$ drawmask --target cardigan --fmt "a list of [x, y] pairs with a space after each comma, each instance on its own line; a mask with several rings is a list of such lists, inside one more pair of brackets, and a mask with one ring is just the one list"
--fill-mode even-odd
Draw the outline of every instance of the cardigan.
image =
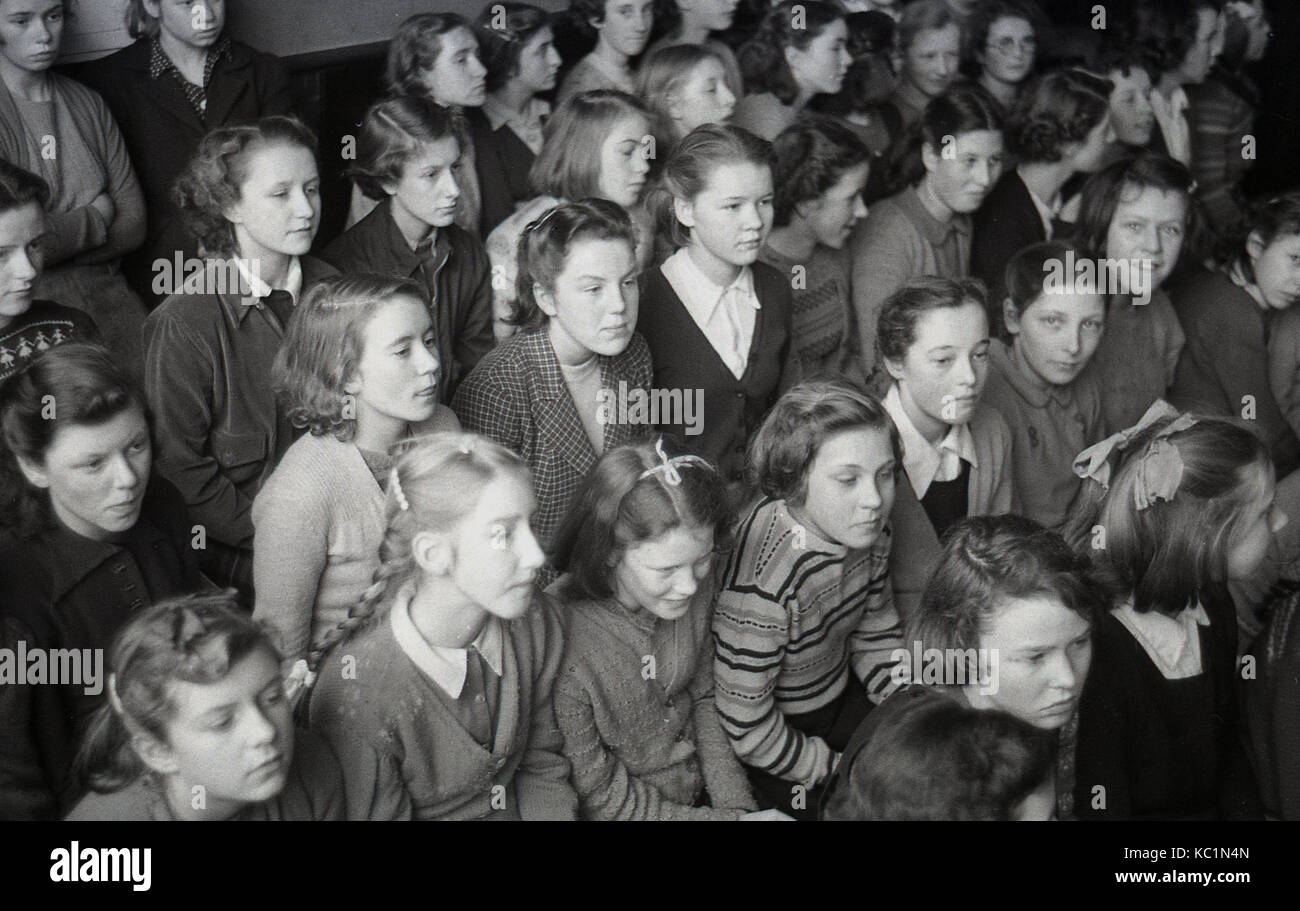
[[1107, 310], [1105, 330], [1091, 361], [1083, 370], [1094, 377], [1101, 396], [1105, 433], [1112, 434], [1133, 426], [1156, 399], [1165, 398], [1173, 382], [1185, 340], [1183, 329], [1167, 294], [1157, 288], [1146, 304], [1136, 303], [1121, 295], [1113, 295]]
[[1075, 808], [1080, 819], [1212, 819], [1224, 816], [1237, 745], [1237, 631], [1235, 607], [1226, 589], [1204, 592], [1201, 600], [1211, 624], [1198, 627], [1203, 672], [1183, 679], [1166, 679], [1132, 633], [1110, 612], [1094, 630], [1093, 659], [1080, 703]]
[[6, 325], [0, 326], [0, 384], [13, 376], [51, 347], [70, 341], [94, 342], [99, 340], [99, 332], [93, 320], [82, 311], [43, 300], [34, 300], [25, 312], [15, 317]]
[[[30, 656], [38, 649], [91, 649], [105, 651], [120, 627], [138, 611], [164, 599], [190, 593], [206, 587], [191, 545], [192, 525], [178, 491], [157, 475], [148, 483], [139, 520], [118, 542], [92, 541], [56, 522], [27, 538], [10, 531], [0, 534], [0, 646], [11, 654], [24, 647]], [[84, 685], [0, 685], [0, 815], [0, 819], [58, 818], [76, 796], [70, 771], [80, 738], [80, 727], [104, 699], [105, 677], [99, 677], [97, 692], [83, 670]]]
[[[305, 434], [296, 440], [257, 494], [251, 512], [254, 525], [253, 569], [256, 598], [254, 615], [276, 638], [276, 646], [287, 665], [307, 656], [308, 650], [320, 648], [326, 635], [347, 617], [350, 608], [362, 598], [380, 564], [379, 549], [386, 527], [384, 512], [385, 494], [354, 443], [337, 440], [333, 435]], [[425, 432], [459, 429], [454, 415], [443, 405], [421, 429]]]
[[788, 277], [761, 262], [751, 264], [754, 288], [760, 302], [746, 369], [740, 380], [729, 370], [685, 307], [660, 268], [649, 270], [641, 299], [638, 328], [647, 341], [654, 362], [654, 388], [664, 390], [682, 390], [684, 396], [694, 391], [703, 396], [703, 416], [692, 429], [683, 421], [662, 421], [660, 429], [678, 435], [689, 451], [713, 461], [727, 482], [743, 484], [746, 446], [780, 393], [791, 385], [795, 374], [792, 350], [792, 301]]
[[759, 259], [792, 279], [792, 354], [800, 376], [807, 378], [823, 373], [840, 374], [861, 383], [866, 381], [867, 369], [859, 349], [860, 339], [850, 293], [851, 265], [848, 248], [833, 249], [821, 244], [816, 245], [806, 262], [797, 261], [774, 249], [769, 243], [761, 247]]
[[[181, 490], [194, 518], [212, 539], [232, 547], [251, 547], [254, 529], [250, 515], [253, 498], [296, 434], [278, 408], [268, 379], [285, 330], [265, 303], [243, 304], [237, 288], [233, 293], [173, 294], [151, 313], [143, 326], [146, 351], [145, 391], [155, 419], [157, 470]], [[301, 257], [304, 290], [313, 282], [337, 271], [311, 256]]]
[[[740, 765], [719, 723], [715, 704], [710, 627], [716, 581], [712, 574], [697, 590], [686, 615], [676, 620], [663, 620], [644, 610], [632, 612], [614, 601], [573, 601], [561, 606], [566, 625], [566, 648], [554, 689], [555, 711], [585, 818], [625, 820], [734, 819], [757, 808]], [[699, 806], [698, 800], [706, 787], [711, 806]]]
[[150, 223], [143, 248], [127, 262], [127, 273], [137, 294], [151, 294], [151, 268], [156, 260], [171, 261], [179, 249], [183, 258], [197, 256], [197, 245], [171, 195], [173, 185], [194, 154], [204, 134], [216, 128], [255, 121], [264, 116], [290, 114], [296, 105], [287, 71], [278, 59], [232, 39], [229, 43], [229, 53], [220, 55], [213, 65], [206, 89], [207, 107], [202, 115], [195, 111], [178, 82], [166, 74], [160, 79], [150, 79], [151, 38], [143, 37], [124, 48], [78, 68], [77, 76], [101, 93], [118, 124], [142, 186]]
[[563, 755], [551, 695], [564, 647], [561, 627], [548, 596], [537, 591], [533, 605], [523, 617], [504, 622], [503, 665], [493, 741], [489, 751], [458, 723], [434, 682], [419, 669], [397, 643], [388, 611], [407, 607], [401, 597], [328, 655], [320, 670], [308, 709], [309, 725], [332, 746], [342, 765], [349, 819], [368, 818], [375, 808], [409, 804], [414, 819], [574, 819], [578, 801], [568, 780], [570, 767]]
[[1027, 187], [1015, 168], [1003, 173], [980, 208], [972, 216], [970, 271], [972, 276], [983, 280], [988, 289], [987, 304], [991, 329], [996, 337], [1003, 334], [1002, 302], [1006, 297], [1005, 269], [1012, 258], [1022, 248], [1048, 239], [1040, 214]]
[[1027, 375], [1013, 349], [994, 339], [990, 348], [990, 367], [983, 401], [1001, 414], [1012, 435], [1013, 496], [1021, 505], [1023, 514], [1047, 527], [1057, 530], [1063, 525], [1083, 487], [1083, 481], [1073, 473], [1073, 460], [1081, 451], [1104, 437], [1101, 398], [1094, 379], [1082, 373], [1071, 385], [1045, 388]]
[[[544, 550], [549, 546], [584, 478], [594, 468], [597, 458], [577, 409], [601, 407], [599, 402], [575, 403], [569, 391], [545, 326], [511, 337], [489, 352], [459, 387], [451, 406], [466, 431], [484, 434], [518, 453], [530, 465], [538, 505], [532, 528]], [[623, 388], [649, 390], [653, 373], [650, 352], [644, 339], [635, 332], [625, 350], [614, 357], [600, 357], [601, 388], [616, 393]], [[650, 427], [616, 420], [604, 425], [604, 451], [646, 437]]]
[[1253, 401], [1252, 422], [1268, 446], [1280, 478], [1300, 466], [1300, 440], [1286, 419], [1270, 384], [1270, 331], [1276, 317], [1222, 271], [1201, 274], [1180, 288], [1178, 311], [1188, 339], [1180, 356], [1169, 400], [1181, 410], [1243, 418], [1247, 402]]
[[[344, 819], [343, 779], [338, 761], [328, 746], [320, 737], [307, 730], [293, 731], [292, 756], [284, 787], [278, 794], [267, 800], [245, 806], [229, 819], [235, 821], [335, 821]], [[73, 822], [102, 821], [128, 822], [176, 820], [160, 791], [160, 784], [148, 772], [121, 789], [107, 793], [92, 792], [83, 797], [64, 820]]]
[[343, 273], [376, 272], [399, 278], [412, 278], [425, 289], [435, 331], [441, 370], [439, 402], [449, 403], [458, 384], [493, 346], [491, 284], [488, 257], [480, 239], [454, 224], [436, 229], [432, 253], [433, 273], [431, 279], [422, 266], [422, 257], [410, 248], [392, 216], [392, 200], [389, 196], [327, 247], [320, 257]]
[[857, 678], [873, 703], [880, 703], [896, 686], [891, 673], [896, 661], [895, 651], [902, 648], [902, 630], [892, 598], [887, 570], [892, 533], [886, 521], [876, 543], [858, 551], [820, 538], [792, 517], [785, 501], [763, 498], [740, 521], [714, 614], [716, 701], [720, 721], [742, 763], [771, 775], [813, 787], [827, 778], [839, 756], [823, 739], [807, 736], [785, 720], [786, 715], [805, 714], [834, 702]]
[[876, 337], [878, 317], [886, 299], [908, 279], [920, 276], [963, 277], [969, 273], [971, 254], [971, 224], [969, 215], [957, 214], [946, 224], [938, 221], [925, 208], [914, 186], [873, 205], [866, 219], [858, 224], [850, 241], [853, 261], [852, 290], [861, 342], [860, 347], [870, 366], [876, 363]]
[[1253, 133], [1256, 116], [1255, 104], [1238, 91], [1249, 92], [1252, 86], [1248, 76], [1231, 74], [1217, 62], [1204, 83], [1186, 86], [1189, 102], [1187, 117], [1191, 132], [1191, 171], [1197, 186], [1197, 197], [1205, 209], [1208, 224], [1215, 226], [1219, 233], [1231, 231], [1245, 215], [1246, 200], [1242, 185], [1255, 157], [1246, 158], [1244, 139]]

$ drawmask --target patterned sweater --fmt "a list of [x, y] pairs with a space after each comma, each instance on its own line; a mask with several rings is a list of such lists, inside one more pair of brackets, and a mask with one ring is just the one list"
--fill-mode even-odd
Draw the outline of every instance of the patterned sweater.
[[903, 646], [899, 619], [893, 601], [887, 567], [892, 533], [887, 522], [876, 545], [864, 550], [852, 550], [819, 538], [789, 515], [785, 500], [762, 499], [739, 524], [736, 548], [727, 567], [714, 617], [716, 698], [721, 723], [742, 762], [773, 775], [814, 787], [828, 776], [839, 756], [822, 739], [804, 735], [785, 720], [787, 714], [805, 714], [831, 703], [850, 683], [850, 665], [873, 703], [880, 703], [895, 687], [890, 675], [894, 650]]
[[[565, 606], [567, 648], [554, 691], [555, 710], [585, 818], [622, 820], [733, 819], [756, 807], [739, 762], [720, 726], [715, 706], [710, 627], [712, 601], [717, 588], [712, 579], [700, 586], [687, 614], [676, 621], [662, 620], [643, 610], [633, 614], [613, 601], [575, 601]], [[694, 806], [706, 786], [712, 807]]]

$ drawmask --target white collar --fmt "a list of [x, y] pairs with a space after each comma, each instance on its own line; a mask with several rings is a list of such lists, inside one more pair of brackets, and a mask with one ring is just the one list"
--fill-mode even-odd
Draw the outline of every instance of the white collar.
[[897, 382], [891, 384], [882, 402], [897, 427], [903, 448], [905, 469], [918, 498], [923, 496], [939, 471], [945, 452], [967, 462], [973, 467], [978, 467], [973, 436], [967, 423], [950, 425], [949, 431], [937, 446], [931, 444], [916, 428], [903, 407]]
[[[251, 267], [251, 262], [238, 256], [235, 260], [238, 271], [252, 293], [243, 299], [244, 305], [254, 305], [274, 290], [260, 275], [257, 270]], [[283, 290], [287, 291], [296, 303], [300, 296], [303, 283], [303, 272], [300, 258], [296, 256], [291, 258]]]
[[[719, 286], [701, 270], [690, 255], [687, 247], [683, 246], [665, 260], [661, 268], [693, 316], [699, 317], [702, 325], [708, 323], [729, 292], [733, 290], [739, 292], [736, 300], [757, 310], [761, 310], [761, 303], [754, 289], [752, 268], [746, 264], [737, 276], [727, 287]], [[681, 295], [681, 289], [685, 289], [687, 293]]]
[[1195, 677], [1203, 672], [1199, 626], [1210, 626], [1210, 619], [1199, 602], [1186, 608], [1173, 618], [1152, 609], [1141, 613], [1134, 610], [1132, 595], [1112, 610], [1113, 615], [1131, 633], [1166, 679], [1173, 680]]
[[[398, 646], [420, 670], [453, 699], [458, 699], [463, 691], [468, 669], [468, 649], [436, 647], [429, 644], [414, 625], [409, 612], [414, 591], [408, 586], [399, 592], [390, 610], [391, 628]], [[500, 619], [490, 615], [483, 629], [472, 645], [482, 656], [488, 665], [498, 676], [502, 675], [504, 638]]]
[[1029, 195], [1032, 202], [1037, 210], [1044, 227], [1048, 240], [1052, 238], [1054, 221], [1061, 211], [1061, 199], [1058, 193], [1056, 206], [1050, 205], [1039, 197], [1033, 190], [1017, 168], [1017, 176], [1021, 181]]

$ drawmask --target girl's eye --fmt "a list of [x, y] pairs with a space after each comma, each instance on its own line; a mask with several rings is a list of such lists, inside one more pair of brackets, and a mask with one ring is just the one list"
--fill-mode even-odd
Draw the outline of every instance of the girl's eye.
[[1085, 328], [1091, 331], [1100, 331], [1102, 327], [1102, 322], [1095, 320], [1087, 320], [1084, 324]]
[[953, 362], [953, 358], [949, 355], [944, 357], [936, 358], [932, 361], [935, 365], [943, 367], [949, 365]]
[[972, 353], [972, 358], [983, 361], [987, 359], [989, 355], [988, 349], [984, 349]]
[[1026, 661], [1031, 664], [1036, 664], [1041, 663], [1045, 656], [1045, 653], [1034, 653], [1025, 657]]
[[208, 726], [211, 731], [224, 731], [230, 727], [232, 719], [230, 715], [225, 714], [210, 722]]
[[275, 191], [270, 195], [274, 198], [282, 198], [288, 196], [287, 191], [281, 190], [279, 191]]
[[90, 472], [98, 472], [103, 466], [103, 462], [97, 459], [83, 464], [83, 468]]
[[843, 477], [835, 479], [841, 486], [848, 487], [852, 487], [856, 482], [856, 477]]
[[396, 356], [400, 358], [404, 358], [408, 356], [410, 352], [410, 346], [403, 346], [402, 348], [398, 349], [394, 352]]
[[430, 334], [424, 338], [423, 342], [426, 348], [433, 349], [436, 345], [436, 336]]
[[1163, 229], [1165, 234], [1171, 237], [1176, 237], [1181, 236], [1182, 232], [1181, 228], [1177, 226], [1167, 226]]

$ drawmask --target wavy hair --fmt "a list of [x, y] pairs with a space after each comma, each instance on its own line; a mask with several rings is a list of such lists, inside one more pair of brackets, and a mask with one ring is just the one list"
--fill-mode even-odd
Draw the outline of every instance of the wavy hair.
[[785, 51], [790, 47], [805, 51], [828, 26], [837, 21], [843, 21], [845, 14], [837, 6], [818, 0], [782, 0], [765, 15], [755, 34], [740, 47], [737, 55], [747, 93], [771, 93], [784, 105], [792, 104], [798, 96], [800, 89], [785, 57]]

